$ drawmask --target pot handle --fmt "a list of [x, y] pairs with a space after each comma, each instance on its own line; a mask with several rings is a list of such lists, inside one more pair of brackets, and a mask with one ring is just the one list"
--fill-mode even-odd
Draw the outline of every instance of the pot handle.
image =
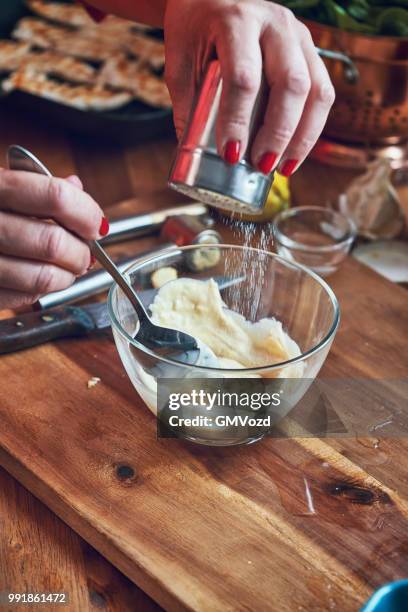
[[357, 82], [359, 78], [359, 73], [357, 68], [354, 62], [345, 54], [340, 52], [334, 51], [328, 49], [324, 49], [316, 47], [318, 54], [322, 57], [329, 59], [341, 61], [344, 65], [344, 75], [346, 79], [349, 83], [353, 84]]

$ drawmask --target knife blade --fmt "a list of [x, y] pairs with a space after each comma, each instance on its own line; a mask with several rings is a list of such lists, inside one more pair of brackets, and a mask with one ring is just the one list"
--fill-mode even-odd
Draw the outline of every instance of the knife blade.
[[[169, 217], [187, 215], [203, 219], [208, 213], [208, 207], [198, 202], [192, 202], [194, 203], [182, 204], [169, 208], [157, 210], [112, 220], [110, 223], [109, 234], [100, 240], [102, 245], [111, 244], [145, 236], [159, 233], [161, 228]], [[209, 216], [207, 222], [213, 222]]]
[[[91, 271], [78, 278], [72, 285], [65, 289], [50, 293], [40, 297], [35, 306], [37, 309], [48, 311], [49, 309], [73, 303], [90, 298], [110, 289], [114, 282], [111, 276], [104, 268]], [[118, 260], [116, 264], [120, 271], [124, 272], [131, 264], [135, 264], [139, 259], [159, 253], [170, 248], [174, 249], [174, 255], [177, 256], [181, 251], [171, 244], [162, 244], [160, 249], [149, 250], [140, 252], [136, 255]]]
[[[54, 340], [70, 337], [79, 337], [105, 330], [110, 327], [110, 320], [106, 301], [78, 306], [65, 306], [47, 310], [26, 313], [10, 319], [0, 320], [0, 354], [5, 354], [29, 348]], [[214, 277], [221, 291], [241, 282], [245, 279], [244, 275], [239, 277]], [[148, 308], [156, 296], [158, 289], [147, 289], [138, 293], [145, 307]]]

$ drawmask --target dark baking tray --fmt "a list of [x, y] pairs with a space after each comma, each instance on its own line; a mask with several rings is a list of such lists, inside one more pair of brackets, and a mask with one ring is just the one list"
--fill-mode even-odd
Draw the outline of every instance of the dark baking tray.
[[84, 111], [28, 94], [21, 92], [15, 91], [0, 98], [0, 104], [2, 108], [19, 109], [33, 116], [33, 120], [39, 119], [43, 122], [61, 126], [68, 130], [78, 134], [126, 144], [136, 143], [163, 136], [174, 134], [171, 110], [152, 109], [136, 101], [116, 111], [106, 112], [100, 112]]
[[[2, 108], [20, 109], [45, 123], [57, 124], [73, 132], [98, 139], [130, 144], [174, 134], [172, 111], [168, 109], [156, 109], [138, 101], [134, 101], [118, 110], [105, 112], [85, 111], [23, 92], [14, 91], [9, 94], [0, 93], [0, 104]], [[24, 6], [23, 2], [12, 0], [0, 0], [0, 35], [3, 39], [8, 37], [17, 20], [26, 14], [31, 14]]]

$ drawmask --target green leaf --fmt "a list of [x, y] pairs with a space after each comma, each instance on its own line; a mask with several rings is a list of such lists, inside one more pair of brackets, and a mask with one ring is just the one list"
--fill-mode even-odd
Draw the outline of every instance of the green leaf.
[[348, 31], [352, 31], [366, 33], [372, 33], [376, 30], [368, 24], [361, 23], [351, 17], [344, 9], [333, 2], [332, 4], [336, 14], [336, 25], [340, 28]]
[[281, 4], [292, 10], [298, 16], [324, 24], [334, 26], [344, 30], [372, 35], [376, 34], [408, 37], [408, 0], [394, 0], [390, 2], [383, 0], [276, 0]]
[[288, 8], [294, 11], [298, 10], [296, 9], [301, 9], [302, 11], [311, 7], [317, 6], [319, 4], [320, 0], [286, 0], [288, 1], [281, 3], [284, 4]]
[[376, 23], [379, 33], [384, 35], [403, 36], [408, 37], [408, 11], [402, 8], [389, 8], [381, 12]]
[[394, 0], [391, 4], [393, 5], [390, 7], [390, 3], [385, 0], [367, 0], [370, 5], [373, 6], [379, 6], [383, 8], [384, 10], [390, 8], [401, 7], [405, 7], [408, 8], [408, 0]]
[[366, 1], [367, 0], [354, 0], [349, 2], [346, 8], [349, 15], [353, 18], [358, 21], [364, 21], [368, 18], [370, 7]]

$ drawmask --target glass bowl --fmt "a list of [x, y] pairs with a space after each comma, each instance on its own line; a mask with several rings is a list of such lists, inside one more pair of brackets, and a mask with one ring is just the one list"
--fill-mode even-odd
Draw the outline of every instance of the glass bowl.
[[356, 235], [356, 228], [352, 220], [341, 214], [327, 208], [309, 206], [311, 207], [299, 207], [283, 211], [276, 216], [274, 223], [274, 236], [276, 240], [276, 246], [278, 253], [289, 260], [297, 262], [310, 268], [321, 276], [327, 276], [336, 271], [348, 254]]
[[[228, 281], [230, 285], [220, 291], [226, 307], [242, 315], [251, 322], [273, 317], [282, 323], [283, 329], [298, 346], [291, 359], [278, 363], [265, 364], [260, 367], [227, 369], [191, 366], [164, 359], [133, 339], [139, 325], [137, 315], [119, 287], [115, 284], [109, 293], [108, 306], [115, 342], [124, 367], [136, 390], [152, 412], [157, 415], [158, 405], [157, 383], [167, 378], [176, 379], [182, 383], [189, 379], [240, 379], [243, 385], [250, 385], [247, 379], [256, 377], [264, 381], [278, 381], [279, 390], [285, 393], [285, 401], [274, 411], [271, 427], [281, 420], [300, 400], [324, 363], [339, 324], [339, 307], [336, 297], [325, 281], [308, 269], [274, 254], [254, 248], [230, 245], [195, 245], [165, 250], [152, 257], [137, 261], [128, 268], [127, 275], [136, 291], [150, 304], [154, 296], [151, 283], [151, 276], [156, 270], [169, 267], [176, 268], [179, 276], [202, 280], [214, 279]], [[187, 428], [178, 434], [197, 443], [222, 446], [254, 442], [269, 432], [242, 428], [234, 436], [228, 428]]]

